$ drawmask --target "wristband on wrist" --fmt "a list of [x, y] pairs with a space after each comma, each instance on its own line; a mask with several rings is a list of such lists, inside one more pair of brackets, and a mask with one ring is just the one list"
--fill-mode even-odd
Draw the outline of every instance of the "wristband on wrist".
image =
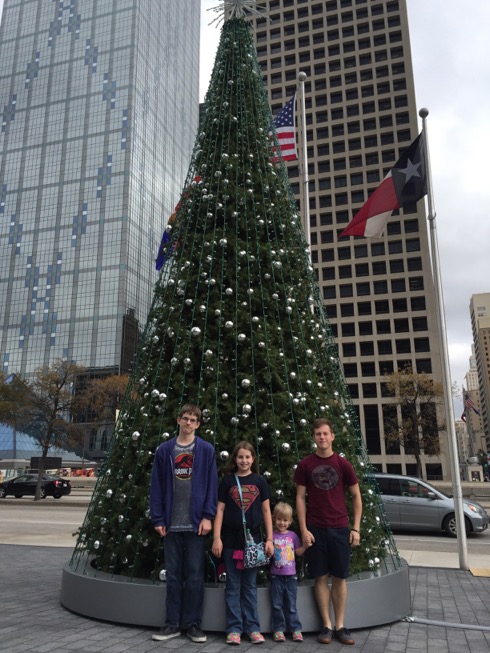
[[360, 534], [360, 531], [354, 528], [351, 528], [350, 530], [359, 534]]

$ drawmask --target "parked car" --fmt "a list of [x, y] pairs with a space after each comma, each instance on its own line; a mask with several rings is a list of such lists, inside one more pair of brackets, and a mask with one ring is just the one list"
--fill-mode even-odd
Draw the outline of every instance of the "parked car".
[[[444, 531], [449, 537], [456, 537], [457, 533], [454, 503], [453, 498], [445, 494], [425, 481], [415, 477], [392, 474], [384, 474], [376, 473], [375, 477], [378, 483], [385, 512], [388, 520], [393, 530], [409, 530]], [[463, 499], [463, 508], [466, 533], [482, 533], [488, 528], [489, 516], [483, 507], [477, 502]]]
[[[35, 495], [35, 492], [38, 479], [38, 474], [26, 474], [5, 481], [0, 484], [0, 499], [10, 495], [20, 498], [25, 495]], [[43, 477], [40, 490], [40, 498], [51, 496], [58, 499], [71, 493], [71, 484], [69, 480], [57, 476], [44, 474]]]

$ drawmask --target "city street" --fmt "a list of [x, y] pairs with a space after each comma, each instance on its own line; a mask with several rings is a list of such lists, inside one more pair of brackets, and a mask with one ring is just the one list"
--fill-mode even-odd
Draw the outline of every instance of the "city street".
[[[80, 505], [80, 498], [73, 494], [58, 500], [50, 498], [35, 503], [31, 496], [20, 499], [8, 498], [0, 500], [0, 522], [2, 526], [0, 533], [0, 544], [15, 544], [72, 547], [76, 541], [73, 535], [81, 525], [87, 509], [87, 505]], [[395, 538], [399, 551], [425, 551], [458, 554], [458, 541], [442, 534], [414, 533], [396, 533]], [[490, 529], [483, 534], [468, 537], [467, 541], [468, 553], [474, 555], [490, 555]]]

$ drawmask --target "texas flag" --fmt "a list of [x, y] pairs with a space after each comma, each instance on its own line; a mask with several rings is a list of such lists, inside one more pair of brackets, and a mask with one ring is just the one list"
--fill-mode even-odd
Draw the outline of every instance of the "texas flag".
[[427, 194], [427, 171], [424, 135], [422, 131], [388, 173], [381, 183], [368, 199], [339, 237], [350, 236], [360, 236], [380, 238], [387, 222], [394, 210], [412, 205]]

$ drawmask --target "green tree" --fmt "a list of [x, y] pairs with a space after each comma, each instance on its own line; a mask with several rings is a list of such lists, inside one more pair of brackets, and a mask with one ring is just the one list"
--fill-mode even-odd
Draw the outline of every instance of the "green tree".
[[84, 368], [73, 363], [57, 359], [52, 365], [38, 368], [31, 379], [25, 380], [16, 375], [0, 378], [0, 420], [32, 436], [39, 444], [41, 448], [38, 482], [34, 500], [39, 500], [42, 477], [45, 467], [45, 461], [52, 447], [66, 448], [78, 444], [83, 436], [83, 432], [79, 425], [75, 424], [72, 418], [78, 408], [78, 398], [75, 391], [77, 379], [84, 372]]
[[294, 503], [293, 473], [297, 461], [312, 451], [311, 424], [316, 416], [330, 417], [334, 424], [337, 451], [352, 461], [360, 479], [364, 502], [362, 547], [356, 550], [352, 572], [377, 569], [393, 540], [388, 540], [373, 483], [363, 481], [371, 470], [311, 264], [285, 166], [273, 164], [273, 147], [279, 144], [268, 135], [272, 120], [249, 24], [241, 18], [230, 18], [224, 25], [201, 123], [182, 197], [165, 234], [161, 254], [164, 263], [108, 456], [80, 533], [73, 560], [84, 558], [99, 569], [129, 576], [157, 578], [164, 565], [163, 549], [148, 518], [148, 489], [154, 453], [161, 442], [175, 434], [177, 414], [183, 402], [195, 402], [204, 410], [200, 435], [215, 446], [219, 465], [223, 466], [237, 442], [245, 438], [255, 446], [260, 470], [271, 486], [273, 503], [280, 499]]
[[403, 447], [405, 454], [415, 456], [418, 477], [422, 477], [423, 469], [421, 459], [422, 454], [433, 456], [440, 455], [440, 432], [445, 430], [445, 425], [438, 420], [438, 406], [442, 403], [443, 395], [443, 388], [441, 383], [436, 382], [425, 373], [415, 373], [410, 365], [387, 376], [386, 389], [389, 396], [393, 397], [393, 402], [386, 407], [384, 415], [384, 424], [385, 438], [388, 444]]

